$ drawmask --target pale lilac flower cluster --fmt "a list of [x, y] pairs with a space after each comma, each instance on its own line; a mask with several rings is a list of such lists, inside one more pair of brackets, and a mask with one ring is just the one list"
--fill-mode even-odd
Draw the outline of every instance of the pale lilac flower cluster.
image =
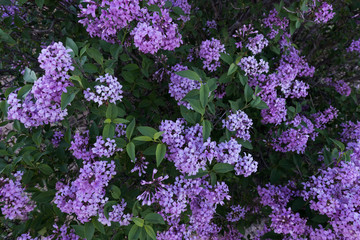
[[243, 57], [238, 64], [243, 71], [244, 71], [246, 76], [248, 75], [252, 76], [264, 73], [266, 73], [269, 71], [269, 67], [268, 62], [266, 62], [262, 59], [261, 59], [258, 61], [256, 60], [254, 56], [249, 56], [247, 57]]
[[156, 174], [158, 170], [154, 168], [153, 171], [152, 175], [152, 179], [151, 181], [147, 181], [143, 180], [139, 183], [142, 185], [149, 185], [153, 187], [155, 192], [156, 193], [152, 193], [150, 190], [150, 189], [145, 190], [142, 194], [137, 197], [137, 200], [142, 201], [142, 205], [149, 205], [149, 206], [153, 203], [154, 203], [153, 195], [162, 190], [166, 185], [163, 183], [162, 182], [170, 177], [168, 175], [157, 177], [159, 178], [155, 178], [155, 174]]
[[71, 141], [71, 147], [68, 149], [73, 151], [72, 153], [75, 158], [85, 160], [83, 161], [88, 161], [94, 159], [96, 155], [91, 151], [87, 149], [89, 149], [89, 130], [85, 131], [81, 134], [80, 132], [76, 132], [73, 141]]
[[263, 34], [258, 34], [254, 37], [250, 37], [248, 38], [248, 42], [246, 46], [251, 52], [255, 55], [259, 53], [263, 50], [264, 47], [268, 46], [269, 41], [265, 38], [264, 38]]
[[353, 40], [350, 45], [347, 49], [348, 52], [355, 52], [360, 53], [360, 39], [358, 40]]
[[124, 211], [126, 207], [127, 204], [124, 199], [122, 199], [120, 204], [113, 205], [112, 207], [112, 211], [109, 212], [108, 218], [107, 219], [103, 212], [103, 211], [100, 210], [99, 213], [99, 219], [98, 217], [99, 222], [103, 224], [104, 225], [111, 226], [111, 222], [115, 222], [119, 223], [120, 226], [125, 226], [129, 225], [132, 217], [132, 214], [125, 214]]
[[102, 136], [97, 136], [96, 139], [96, 143], [95, 141], [94, 146], [91, 150], [91, 152], [95, 155], [99, 157], [104, 157], [110, 158], [114, 153], [118, 151], [122, 151], [122, 149], [118, 148], [117, 147], [114, 139], [107, 138], [106, 141], [105, 139], [104, 141]]
[[223, 126], [224, 127], [225, 127], [230, 131], [234, 131], [236, 132], [236, 136], [237, 138], [241, 138], [248, 141], [250, 140], [250, 133], [249, 131], [253, 124], [253, 122], [244, 111], [239, 110], [235, 113], [230, 114], [227, 118], [222, 120]]
[[170, 76], [169, 91], [171, 97], [174, 97], [178, 104], [178, 105], [182, 105], [188, 108], [188, 109], [192, 109], [189, 103], [181, 100], [185, 97], [187, 93], [194, 89], [200, 89], [201, 84], [197, 81], [182, 77], [174, 73], [181, 71], [188, 70], [188, 67], [178, 64], [176, 64], [176, 65], [172, 67], [172, 72]]
[[145, 168], [146, 170], [149, 163], [150, 162], [146, 161], [145, 156], [141, 156], [140, 158], [135, 158], [134, 164], [134, 168], [131, 171], [132, 173], [136, 171], [138, 171], [138, 174], [140, 178], [143, 174], [146, 174]]
[[116, 173], [115, 170], [115, 164], [112, 160], [109, 164], [107, 161], [98, 161], [93, 163], [89, 162], [85, 162], [84, 166], [80, 170], [80, 174], [77, 179], [68, 185], [58, 182], [56, 186], [57, 191], [53, 202], [58, 206], [61, 211], [68, 214], [75, 214], [81, 223], [88, 222], [92, 216], [97, 216], [99, 212], [107, 201], [108, 199], [105, 195], [105, 189], [109, 182]]
[[121, 124], [117, 124], [115, 128], [115, 133], [117, 138], [119, 138], [123, 136], [125, 136], [126, 132], [126, 126], [127, 125], [123, 124], [119, 123]]
[[317, 23], [326, 23], [334, 17], [335, 13], [334, 14], [332, 5], [328, 4], [327, 2], [323, 2], [316, 11], [315, 14], [315, 20], [313, 20]]
[[265, 18], [264, 17], [263, 22], [266, 27], [270, 28], [271, 32], [267, 34], [270, 39], [274, 39], [279, 32], [281, 30], [285, 31], [289, 24], [289, 20], [286, 18], [285, 17], [281, 19], [278, 17], [278, 13], [276, 9], [274, 9], [270, 11], [269, 15]]
[[[154, 201], [160, 205], [161, 209], [160, 213], [168, 223], [171, 226], [169, 230], [158, 234], [158, 239], [192, 239], [193, 233], [196, 233], [196, 236], [201, 239], [208, 239], [213, 234], [217, 234], [222, 229], [212, 222], [217, 205], [224, 205], [224, 200], [228, 200], [231, 198], [228, 194], [229, 190], [227, 186], [224, 182], [217, 182], [216, 186], [211, 186], [207, 181], [200, 179], [186, 179], [182, 176], [178, 177], [177, 176], [174, 184], [165, 186], [162, 190], [157, 192], [154, 197]], [[185, 225], [181, 223], [181, 215], [185, 213], [189, 204], [191, 212], [189, 216], [189, 223]]]
[[226, 52], [225, 51], [225, 45], [221, 44], [220, 40], [212, 38], [211, 40], [206, 40], [202, 42], [200, 46], [199, 57], [203, 59], [204, 69], [207, 69], [212, 72], [217, 70], [216, 69], [220, 66], [219, 58], [220, 60], [220, 53]]
[[97, 85], [93, 88], [95, 88], [95, 93], [90, 90], [92, 89], [88, 88], [84, 91], [84, 96], [87, 101], [92, 101], [97, 102], [99, 106], [107, 102], [114, 103], [116, 103], [116, 101], [121, 101], [123, 97], [122, 95], [123, 91], [122, 90], [122, 86], [117, 80], [117, 78], [112, 76], [108, 74], [105, 74], [105, 76], [100, 76], [100, 77], [96, 79], [96, 81], [101, 83], [101, 85]]
[[244, 175], [242, 176], [247, 177], [249, 176], [257, 171], [258, 163], [259, 162], [254, 161], [254, 160], [251, 154], [246, 154], [245, 152], [244, 156], [239, 158], [234, 167], [235, 173], [237, 175]]
[[34, 202], [31, 199], [31, 195], [25, 191], [25, 187], [22, 187], [21, 181], [23, 172], [19, 171], [14, 174], [15, 181], [11, 179], [7, 178], [0, 177], [0, 201], [1, 211], [7, 220], [8, 219], [13, 220], [17, 219], [22, 220], [27, 220], [29, 212], [33, 211], [36, 206]]
[[[64, 239], [65, 240], [79, 240], [81, 239], [77, 234], [76, 236], [75, 231], [73, 228], [69, 228], [69, 226], [65, 224], [64, 224], [59, 228], [56, 223], [52, 226], [54, 227], [53, 234], [49, 236], [49, 240], [52, 239], [60, 240]], [[53, 236], [56, 235], [57, 235], [57, 237]], [[40, 239], [44, 240], [43, 238]]]
[[39, 78], [34, 84], [31, 93], [27, 94], [23, 100], [17, 98], [17, 94], [16, 92], [9, 94], [8, 101], [9, 106], [8, 111], [8, 120], [18, 120], [23, 123], [26, 127], [37, 126], [50, 123], [53, 123], [64, 119], [67, 114], [67, 110], [61, 110], [60, 106], [62, 93], [67, 91], [66, 88], [72, 84], [68, 81], [70, 77], [67, 72], [74, 69], [71, 57], [68, 52], [71, 51], [66, 49], [60, 41], [59, 43], [55, 43], [42, 50], [38, 59], [41, 68], [45, 70], [45, 75]]
[[61, 140], [64, 136], [64, 134], [60, 131], [55, 131], [52, 139], [51, 140], [52, 143], [55, 148], [57, 148], [58, 147]]

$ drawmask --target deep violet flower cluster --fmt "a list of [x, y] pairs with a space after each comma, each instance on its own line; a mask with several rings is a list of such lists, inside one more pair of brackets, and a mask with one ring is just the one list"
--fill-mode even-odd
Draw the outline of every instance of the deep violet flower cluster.
[[117, 78], [112, 76], [108, 74], [105, 74], [105, 76], [100, 76], [100, 77], [96, 79], [96, 81], [101, 83], [101, 85], [97, 85], [93, 88], [95, 88], [95, 93], [90, 90], [92, 89], [88, 88], [84, 91], [84, 96], [87, 101], [92, 101], [97, 102], [99, 106], [105, 103], [105, 102], [116, 103], [116, 101], [121, 101], [123, 97], [122, 94], [123, 93], [122, 89], [122, 85], [118, 82]]
[[16, 0], [10, 0], [11, 4], [9, 5], [0, 5], [0, 15], [2, 19], [4, 19], [8, 17], [12, 17], [16, 15], [20, 16], [22, 15], [21, 13], [20, 15], [21, 9], [18, 5]]
[[248, 209], [245, 208], [240, 206], [241, 205], [233, 205], [229, 208], [231, 208], [231, 212], [228, 213], [226, 219], [230, 222], [238, 222], [240, 220], [245, 218], [245, 214], [247, 213]]
[[355, 123], [351, 121], [347, 121], [349, 122], [342, 123], [341, 126], [343, 129], [343, 131], [341, 133], [341, 140], [344, 142], [354, 142], [360, 139], [360, 121], [358, 121]]
[[350, 45], [347, 49], [348, 52], [355, 52], [360, 53], [360, 39], [358, 40], [353, 40]]
[[315, 16], [315, 20], [313, 20], [317, 23], [326, 23], [332, 19], [335, 15], [334, 11], [333, 13], [333, 9], [332, 5], [327, 3], [328, 2], [324, 2], [316, 9]]
[[105, 195], [105, 189], [112, 177], [116, 174], [115, 169], [115, 164], [112, 160], [109, 164], [107, 161], [99, 161], [95, 162], [84, 162], [83, 166], [80, 170], [80, 174], [76, 180], [67, 185], [61, 182], [56, 183], [56, 188], [57, 191], [53, 202], [58, 206], [61, 211], [68, 214], [75, 214], [81, 223], [88, 222], [92, 216], [96, 216], [103, 208], [108, 199]]
[[[157, 238], [161, 240], [173, 239], [177, 240], [186, 239], [194, 239], [195, 235], [196, 235], [198, 239], [208, 239], [212, 234], [216, 234], [222, 229], [212, 222], [217, 205], [223, 205], [225, 200], [229, 200], [231, 198], [228, 194], [229, 190], [227, 186], [224, 182], [217, 182], [216, 186], [211, 186], [207, 181], [200, 179], [186, 179], [182, 176], [176, 178], [175, 183], [171, 185], [167, 185], [155, 194], [153, 200], [162, 207], [159, 213], [163, 216], [165, 220], [171, 227], [165, 232], [158, 233]], [[187, 209], [188, 204], [191, 210], [191, 215], [189, 215], [189, 224], [181, 224], [181, 214], [185, 213]]]
[[204, 64], [203, 68], [208, 70], [212, 72], [217, 70], [216, 69], [220, 66], [219, 58], [220, 60], [220, 53], [226, 52], [225, 51], [225, 46], [217, 39], [213, 38], [210, 40], [206, 40], [201, 43], [199, 53], [199, 57], [203, 59], [203, 64]]
[[31, 195], [25, 191], [25, 187], [22, 187], [21, 181], [23, 172], [19, 171], [14, 174], [15, 180], [7, 178], [0, 177], [0, 201], [1, 211], [7, 220], [8, 219], [13, 220], [17, 219], [22, 220], [26, 220], [28, 216], [28, 213], [32, 211], [35, 207], [35, 203], [31, 199]]
[[263, 22], [266, 27], [270, 28], [271, 31], [269, 32], [267, 36], [271, 39], [274, 39], [278, 34], [280, 30], [281, 30], [285, 31], [289, 24], [289, 20], [286, 18], [285, 17], [281, 19], [278, 17], [278, 13], [276, 9], [274, 9], [270, 11], [268, 16], [267, 17], [263, 19]]
[[68, 149], [71, 150], [74, 157], [78, 159], [83, 159], [81, 160], [87, 161], [92, 160], [96, 156], [92, 151], [88, 150], [89, 148], [89, 131], [87, 130], [82, 133], [78, 132], [75, 133], [73, 141], [71, 141], [71, 147]]
[[55, 131], [52, 139], [51, 140], [52, 143], [55, 148], [57, 148], [58, 147], [60, 142], [62, 141], [60, 140], [64, 137], [64, 133], [63, 135], [62, 131]]
[[244, 111], [239, 110], [235, 113], [230, 114], [227, 118], [222, 120], [223, 126], [224, 127], [225, 127], [230, 131], [234, 131], [236, 132], [236, 136], [237, 138], [241, 138], [248, 141], [250, 140], [250, 133], [249, 131], [253, 124], [253, 122], [252, 121]]
[[210, 20], [212, 21], [207, 21], [206, 24], [207, 28], [211, 29], [215, 29], [216, 31], [217, 27], [217, 24], [215, 20]]
[[122, 136], [125, 136], [126, 132], [126, 125], [124, 124], [119, 123], [121, 124], [117, 124], [115, 128], [115, 133], [117, 138], [118, 136], [118, 138]]
[[8, 98], [8, 102], [9, 106], [8, 111], [8, 120], [18, 120], [23, 123], [27, 127], [33, 127], [45, 124], [52, 123], [62, 120], [67, 114], [67, 110], [61, 110], [60, 106], [62, 93], [67, 91], [66, 87], [70, 86], [71, 82], [67, 80], [71, 77], [66, 73], [74, 68], [72, 65], [72, 60], [68, 50], [67, 50], [60, 41], [59, 43], [55, 43], [42, 50], [38, 59], [40, 66], [45, 72], [44, 76], [40, 77], [34, 84], [31, 93], [27, 94], [23, 100], [17, 98], [17, 93], [11, 93]]
[[312, 119], [313, 119], [315, 124], [315, 128], [321, 129], [325, 129], [325, 125], [331, 121], [337, 118], [338, 114], [339, 111], [335, 108], [331, 106], [330, 107], [322, 112], [319, 112], [311, 115]]
[[268, 63], [261, 59], [258, 61], [256, 60], [254, 56], [250, 56], [242, 58], [238, 64], [243, 71], [244, 71], [246, 76], [248, 75], [252, 76], [264, 73], [266, 73], [269, 71], [269, 67]]
[[211, 163], [213, 160], [234, 165], [236, 175], [243, 175], [246, 177], [257, 170], [257, 164], [250, 155], [240, 156], [241, 146], [235, 139], [225, 142], [217, 144], [209, 138], [204, 143], [202, 133], [202, 126], [198, 125], [187, 127], [183, 119], [177, 119], [176, 122], [168, 120], [162, 121], [159, 130], [164, 131], [163, 136], [163, 142], [167, 144], [169, 150], [166, 155], [167, 159], [174, 162], [176, 168], [183, 174], [195, 175], [200, 170], [205, 170], [207, 163]]
[[131, 220], [132, 216], [131, 214], [125, 214], [124, 211], [127, 205], [124, 199], [122, 199], [120, 204], [113, 205], [112, 207], [112, 211], [109, 212], [109, 216], [107, 219], [102, 210], [99, 213], [99, 219], [98, 217], [99, 222], [103, 224], [104, 225], [111, 226], [111, 222], [115, 222], [119, 223], [120, 226], [125, 226], [129, 225]]
[[75, 231], [73, 228], [69, 228], [69, 226], [65, 224], [64, 224], [59, 228], [60, 227], [56, 224], [53, 224], [53, 234], [50, 235], [46, 237], [42, 236], [41, 238], [37, 237], [31, 237], [30, 233], [25, 233], [21, 235], [16, 239], [19, 240], [79, 240], [81, 239], [77, 234], [76, 236]]
[[181, 71], [188, 70], [188, 67], [178, 64], [176, 64], [176, 65], [172, 67], [172, 71], [170, 76], [169, 91], [171, 97], [174, 97], [178, 104], [178, 105], [182, 105], [188, 108], [188, 109], [192, 109], [189, 103], [181, 100], [185, 97], [187, 93], [194, 89], [200, 89], [201, 84], [197, 81], [182, 77], [174, 73]]

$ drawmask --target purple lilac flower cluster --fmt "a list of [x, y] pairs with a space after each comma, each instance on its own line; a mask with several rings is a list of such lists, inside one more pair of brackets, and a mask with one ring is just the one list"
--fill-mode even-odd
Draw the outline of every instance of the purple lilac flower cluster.
[[61, 110], [60, 106], [62, 93], [67, 91], [66, 88], [72, 84], [68, 81], [70, 77], [67, 72], [74, 69], [71, 57], [68, 52], [71, 51], [66, 49], [60, 41], [59, 43], [55, 43], [42, 50], [38, 59], [41, 68], [45, 70], [45, 75], [39, 78], [34, 84], [31, 93], [27, 94], [23, 100], [17, 98], [17, 93], [11, 93], [8, 98], [8, 102], [9, 106], [8, 111], [8, 120], [18, 120], [23, 123], [27, 127], [32, 127], [50, 123], [53, 123], [64, 119], [67, 114], [67, 110]]
[[215, 20], [210, 20], [212, 21], [207, 21], [206, 23], [206, 27], [210, 29], [215, 29], [216, 31], [217, 27], [217, 24]]
[[115, 128], [115, 133], [117, 138], [119, 138], [123, 136], [125, 136], [126, 132], [126, 126], [127, 125], [123, 124], [119, 123], [121, 124], [117, 124]]
[[331, 106], [327, 109], [323, 111], [325, 112], [319, 112], [311, 115], [312, 119], [313, 119], [315, 124], [315, 128], [321, 129], [325, 129], [325, 125], [331, 121], [337, 118], [338, 114], [339, 111], [335, 108]]
[[83, 161], [88, 161], [93, 159], [95, 158], [95, 154], [91, 151], [88, 150], [89, 146], [89, 131], [85, 131], [81, 134], [80, 132], [76, 132], [73, 141], [71, 141], [71, 148], [70, 146], [69, 150], [74, 151], [72, 153], [75, 158], [85, 160]]
[[360, 39], [358, 40], [353, 40], [350, 45], [347, 49], [348, 52], [355, 52], [360, 53]]
[[347, 121], [349, 122], [342, 123], [341, 126], [343, 129], [342, 133], [341, 134], [341, 139], [343, 142], [347, 142], [358, 141], [356, 140], [360, 139], [360, 121], [358, 121], [355, 123], [351, 121]]
[[105, 102], [116, 103], [116, 101], [121, 101], [123, 97], [122, 95], [123, 91], [120, 89], [122, 89], [122, 85], [117, 81], [117, 78], [112, 76], [108, 74], [105, 74], [105, 76], [100, 76], [100, 77], [96, 79], [96, 81], [102, 83], [101, 85], [97, 85], [93, 88], [95, 88], [95, 93], [91, 92], [91, 88], [87, 88], [84, 92], [84, 96], [87, 101], [92, 101], [97, 102], [99, 106], [105, 103]]
[[64, 136], [65, 135], [61, 132], [63, 131], [55, 131], [52, 139], [51, 140], [51, 141], [53, 145], [53, 147], [57, 148], [58, 147], [61, 140]]
[[171, 97], [174, 97], [178, 104], [178, 105], [182, 105], [188, 108], [188, 109], [192, 109], [192, 108], [188, 102], [182, 101], [181, 100], [185, 97], [187, 93], [194, 89], [200, 89], [201, 84], [197, 81], [182, 77], [174, 73], [181, 71], [188, 70], [188, 67], [178, 64], [176, 64], [176, 65], [172, 67], [172, 71], [170, 76], [169, 91]]
[[67, 185], [61, 182], [56, 183], [56, 187], [57, 191], [53, 202], [58, 206], [61, 211], [68, 214], [75, 214], [81, 223], [88, 222], [92, 216], [96, 216], [103, 208], [108, 199], [105, 195], [105, 189], [112, 177], [116, 174], [115, 169], [115, 164], [113, 161], [109, 163], [106, 161], [100, 161], [92, 163], [90, 162], [85, 162], [84, 166], [80, 170], [80, 174], [76, 180]]
[[[228, 194], [229, 189], [224, 182], [218, 182], [215, 186], [211, 186], [207, 181], [200, 179], [186, 179], [182, 176], [176, 178], [174, 185], [168, 185], [159, 191], [157, 191], [154, 197], [154, 202], [158, 203], [161, 207], [160, 213], [171, 227], [165, 232], [158, 233], [157, 238], [161, 240], [170, 239], [193, 239], [190, 237], [194, 237], [194, 233], [199, 239], [209, 239], [210, 235], [217, 234], [222, 229], [212, 222], [217, 205], [224, 205], [224, 200], [228, 200], [231, 198]], [[181, 224], [181, 214], [186, 212], [188, 203], [191, 210], [191, 215], [189, 215], [189, 224]]]
[[122, 199], [120, 204], [113, 205], [112, 207], [112, 211], [109, 212], [109, 216], [107, 219], [103, 212], [104, 211], [100, 209], [99, 214], [99, 219], [98, 217], [99, 222], [103, 224], [104, 225], [111, 226], [111, 222], [114, 222], [119, 223], [120, 226], [125, 226], [129, 225], [132, 217], [132, 214], [125, 214], [124, 211], [127, 205], [124, 199]]
[[91, 150], [93, 154], [99, 157], [104, 157], [110, 158], [114, 153], [118, 151], [122, 151], [122, 149], [118, 148], [117, 147], [114, 139], [107, 138], [106, 141], [105, 139], [104, 141], [102, 136], [97, 136], [96, 139], [96, 143], [95, 141], [94, 146]]
[[216, 69], [220, 66], [219, 58], [220, 60], [220, 53], [226, 52], [225, 51], [225, 45], [221, 44], [220, 40], [212, 38], [211, 40], [206, 40], [202, 42], [200, 46], [199, 57], [203, 59], [204, 69], [207, 69], [212, 72], [217, 70]]
[[228, 119], [222, 119], [223, 127], [225, 127], [230, 131], [234, 131], [236, 132], [236, 136], [237, 138], [241, 138], [248, 141], [250, 140], [250, 133], [249, 131], [253, 124], [253, 122], [252, 121], [244, 111], [239, 110], [235, 113], [231, 114], [226, 118]]
[[332, 81], [334, 80], [330, 78], [326, 78], [325, 80], [324, 78], [324, 83], [335, 88], [336, 91], [340, 94], [344, 96], [349, 96], [351, 93], [351, 88], [344, 80]]
[[285, 17], [281, 19], [278, 17], [278, 13], [276, 9], [274, 9], [270, 11], [268, 16], [267, 17], [263, 19], [263, 22], [266, 27], [270, 28], [271, 32], [267, 35], [270, 39], [274, 39], [278, 34], [280, 30], [285, 31], [289, 24], [289, 20], [286, 18]]
[[131, 171], [132, 173], [136, 171], [138, 171], [138, 174], [140, 178], [143, 174], [146, 174], [145, 168], [146, 170], [149, 163], [150, 162], [146, 161], [145, 156], [142, 156], [138, 158], [135, 158], [134, 164], [134, 168]]
[[315, 20], [313, 20], [317, 23], [326, 23], [332, 19], [335, 15], [334, 11], [333, 13], [333, 9], [332, 5], [327, 3], [328, 2], [324, 2], [316, 9], [315, 16]]
[[251, 52], [255, 55], [259, 53], [263, 50], [264, 47], [268, 46], [268, 41], [262, 34], [258, 34], [254, 37], [250, 37], [248, 38], [248, 42], [246, 46]]
[[244, 71], [246, 76], [252, 76], [264, 73], [266, 73], [269, 71], [269, 67], [268, 62], [266, 62], [262, 59], [261, 59], [258, 61], [256, 60], [254, 56], [250, 56], [242, 58], [238, 64], [243, 71]]
[[[160, 9], [160, 13], [155, 11], [148, 11], [146, 5], [142, 8], [139, 0], [132, 1], [128, 0], [116, 0], [112, 1], [104, 0], [99, 4], [89, 0], [85, 0], [86, 6], [81, 5], [79, 17], [82, 18], [79, 22], [85, 26], [92, 37], [97, 36], [108, 42], [113, 43], [118, 42], [117, 37], [117, 33], [124, 28], [129, 28], [132, 21], [137, 21], [136, 27], [130, 31], [130, 35], [133, 36], [135, 46], [144, 53], [149, 53], [154, 54], [161, 49], [166, 50], [173, 50], [182, 44], [181, 36], [178, 30], [178, 25], [174, 23], [170, 15], [170, 9], [164, 9], [165, 1], [149, 1], [148, 5], [157, 5]], [[181, 7], [186, 14], [190, 14], [191, 7], [186, 0], [172, 0], [173, 7]], [[180, 20], [186, 21], [189, 20], [189, 15], [180, 16]], [[99, 16], [96, 15], [99, 11]]]
[[168, 120], [162, 121], [159, 130], [164, 131], [163, 136], [163, 142], [167, 144], [169, 149], [166, 155], [167, 159], [174, 162], [176, 168], [183, 174], [195, 175], [200, 170], [205, 170], [206, 165], [216, 159], [217, 161], [234, 165], [236, 175], [243, 175], [246, 177], [257, 171], [257, 162], [254, 161], [251, 155], [240, 156], [241, 146], [235, 139], [231, 139], [230, 141], [217, 144], [209, 138], [204, 143], [202, 133], [202, 126], [198, 125], [187, 127], [183, 119], [179, 119], [175, 122]]
[[29, 212], [33, 211], [36, 205], [31, 199], [31, 195], [29, 193], [25, 192], [25, 188], [21, 186], [21, 181], [23, 172], [19, 171], [14, 174], [15, 181], [11, 179], [7, 178], [0, 177], [0, 201], [1, 211], [7, 220], [8, 219], [13, 220], [17, 219], [22, 220], [26, 220]]
[[226, 219], [230, 222], [238, 222], [240, 220], [245, 218], [245, 214], [247, 213], [248, 209], [245, 208], [240, 206], [241, 205], [233, 205], [229, 208], [231, 208], [231, 212], [228, 213]]

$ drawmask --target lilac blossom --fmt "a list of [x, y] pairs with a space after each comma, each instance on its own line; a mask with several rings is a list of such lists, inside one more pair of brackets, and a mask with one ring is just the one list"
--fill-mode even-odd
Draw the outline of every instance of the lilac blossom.
[[264, 47], [268, 46], [268, 41], [262, 34], [258, 34], [254, 37], [250, 37], [248, 38], [248, 42], [246, 46], [251, 52], [255, 55], [259, 53], [263, 50]]
[[64, 136], [64, 134], [60, 131], [55, 131], [52, 139], [51, 140], [52, 143], [55, 148], [57, 148], [58, 147], [61, 140]]
[[227, 117], [227, 119], [222, 120], [223, 126], [224, 127], [225, 127], [230, 131], [234, 131], [236, 132], [236, 136], [237, 138], [241, 138], [248, 141], [250, 140], [250, 133], [249, 131], [253, 124], [253, 122], [244, 111], [239, 110], [235, 113], [231, 114]]
[[206, 40], [202, 42], [200, 46], [199, 57], [203, 59], [203, 64], [204, 64], [203, 68], [208, 70], [212, 72], [217, 70], [216, 69], [220, 66], [219, 58], [220, 60], [220, 53], [224, 53], [225, 51], [225, 45], [221, 44], [220, 40], [212, 38], [211, 40]]
[[99, 222], [103, 224], [104, 225], [111, 226], [111, 222], [115, 222], [119, 223], [120, 226], [125, 226], [129, 225], [132, 217], [132, 214], [125, 214], [124, 211], [127, 205], [124, 199], [122, 199], [120, 204], [113, 205], [112, 207], [112, 211], [109, 211], [108, 216], [109, 216], [107, 219], [102, 210], [99, 211], [99, 219], [98, 217]]
[[334, 17], [335, 13], [334, 14], [332, 5], [328, 4], [327, 2], [323, 2], [316, 11], [315, 14], [315, 20], [313, 20], [317, 23], [326, 23]]
[[91, 150], [91, 152], [95, 155], [99, 157], [103, 157], [104, 156], [108, 158], [109, 158], [113, 155], [118, 151], [122, 151], [122, 149], [118, 148], [117, 147], [114, 139], [107, 138], [106, 140], [103, 140], [102, 136], [97, 136], [96, 139], [96, 143], [95, 141], [94, 146]]
[[267, 62], [266, 62], [262, 59], [259, 60], [259, 62], [256, 60], [254, 56], [249, 56], [247, 57], [243, 57], [238, 64], [240, 67], [245, 73], [245, 75], [249, 75], [251, 76], [263, 73], [267, 73], [269, 70], [269, 66]]

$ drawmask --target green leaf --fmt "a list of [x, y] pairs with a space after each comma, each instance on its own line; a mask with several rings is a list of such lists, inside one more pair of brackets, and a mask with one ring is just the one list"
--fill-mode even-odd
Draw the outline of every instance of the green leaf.
[[137, 127], [137, 128], [142, 135], [147, 136], [151, 138], [155, 137], [154, 136], [157, 132], [157, 130], [153, 128], [145, 126], [139, 126], [141, 127]]
[[87, 63], [83, 65], [84, 71], [88, 73], [97, 73], [98, 71], [98, 70], [97, 66], [91, 63]]
[[244, 86], [248, 83], [248, 79], [247, 76], [244, 76], [240, 74], [238, 74], [238, 78], [239, 78], [241, 84]]
[[179, 15], [186, 15], [182, 8], [175, 6], [177, 7], [174, 7], [172, 8], [173, 12]]
[[5, 42], [11, 45], [17, 44], [16, 43], [16, 42], [9, 34], [5, 32], [1, 29], [0, 30], [0, 40]]
[[235, 63], [231, 63], [231, 64], [228, 70], [227, 74], [228, 76], [232, 74], [236, 71], [238, 67]]
[[77, 45], [76, 44], [72, 39], [67, 37], [66, 40], [66, 46], [70, 48], [75, 53], [73, 54], [78, 55], [79, 50], [78, 49]]
[[111, 194], [114, 199], [120, 199], [121, 193], [121, 192], [120, 188], [114, 185], [112, 185], [111, 188]]
[[215, 186], [217, 181], [217, 177], [216, 173], [212, 172], [210, 174], [210, 181], [212, 186]]
[[203, 108], [205, 108], [208, 103], [209, 93], [210, 91], [208, 86], [207, 84], [203, 85], [205, 84], [201, 85], [200, 90], [200, 102]]
[[42, 140], [41, 136], [41, 132], [42, 132], [40, 128], [39, 130], [35, 131], [32, 135], [32, 139], [37, 146], [38, 146], [40, 145]]
[[116, 124], [124, 123], [128, 123], [129, 121], [125, 119], [119, 118], [117, 118], [111, 121]]
[[129, 156], [131, 159], [131, 160], [135, 161], [135, 146], [133, 142], [129, 142], [126, 147], [127, 152]]
[[135, 117], [130, 123], [127, 128], [126, 131], [126, 135], [129, 140], [131, 139], [135, 126]]
[[91, 240], [93, 237], [95, 230], [94, 225], [90, 222], [86, 222], [85, 225], [85, 237], [87, 240]]
[[205, 113], [205, 108], [202, 107], [200, 102], [199, 100], [191, 99], [186, 100], [189, 102], [191, 106], [194, 110], [202, 115], [206, 114]]
[[164, 158], [166, 153], [166, 145], [164, 144], [158, 144], [156, 148], [156, 158], [157, 168], [160, 165]]
[[141, 231], [141, 227], [140, 229], [137, 225], [134, 224], [131, 228], [128, 235], [128, 239], [131, 240], [137, 240], [139, 237]]
[[269, 108], [267, 104], [263, 101], [260, 101], [259, 103], [252, 107], [262, 110], [263, 109], [268, 109]]
[[162, 131], [155, 133], [153, 137], [155, 141], [156, 140], [164, 133], [164, 132], [165, 131]]
[[211, 122], [207, 120], [204, 120], [202, 125], [203, 127], [203, 140], [204, 142], [210, 137], [212, 126]]
[[205, 170], [200, 169], [195, 175], [185, 176], [186, 179], [194, 179], [202, 177], [208, 174], [210, 172], [206, 171], [203, 171]]
[[111, 138], [115, 135], [115, 124], [113, 123], [108, 123], [110, 124], [105, 124], [105, 126], [104, 126], [102, 135], [104, 139]]
[[144, 219], [143, 219], [136, 217], [132, 217], [132, 220], [137, 226], [142, 227], [144, 226]]
[[215, 171], [217, 173], [226, 173], [231, 171], [234, 170], [234, 166], [230, 164], [224, 163], [218, 163], [213, 167], [213, 171]]
[[230, 65], [231, 64], [233, 63], [233, 58], [230, 56], [224, 53], [220, 53], [220, 58], [225, 62]]
[[138, 136], [134, 138], [133, 139], [133, 140], [140, 141], [152, 141], [154, 140], [150, 137], [146, 136]]
[[85, 231], [85, 226], [77, 225], [71, 225], [73, 229], [74, 229], [76, 234], [82, 238], [86, 238]]
[[154, 213], [150, 213], [146, 215], [144, 219], [146, 221], [153, 224], [165, 224], [165, 222], [163, 218], [160, 214]]
[[118, 109], [116, 105], [112, 103], [110, 103], [107, 108], [106, 114], [106, 118], [111, 119], [115, 119], [118, 115]]
[[145, 226], [145, 230], [149, 237], [150, 237], [154, 240], [156, 240], [156, 236], [155, 232], [151, 226], [149, 225], [145, 225], [144, 228]]
[[99, 222], [96, 218], [93, 218], [92, 221], [93, 224], [96, 229], [103, 234], [105, 234], [105, 230], [104, 225]]
[[179, 76], [187, 78], [192, 80], [199, 81], [201, 80], [200, 76], [195, 72], [190, 70], [185, 70], [183, 71], [175, 72], [175, 74], [179, 75]]
[[39, 170], [46, 175], [49, 175], [53, 173], [53, 170], [49, 165], [45, 164], [40, 164], [39, 166]]
[[44, 4], [44, 0], [35, 0], [35, 2], [39, 8], [42, 8]]
[[117, 204], [117, 201], [108, 201], [104, 206], [104, 214], [107, 219], [109, 218], [109, 212], [113, 210], [113, 206]]
[[26, 66], [23, 78], [26, 82], [33, 83], [37, 80], [37, 78], [35, 72], [30, 69], [27, 67]]
[[98, 64], [102, 65], [103, 63], [103, 57], [101, 53], [98, 49], [92, 48], [88, 48], [86, 51], [89, 56], [95, 60]]
[[155, 4], [148, 6], [147, 9], [152, 12], [157, 12], [161, 13], [161, 10], [159, 6]]
[[344, 151], [345, 149], [345, 145], [341, 142], [335, 139], [329, 138], [336, 146], [340, 148], [341, 151]]
[[63, 92], [61, 96], [61, 110], [64, 110], [74, 99], [76, 95], [79, 91], [79, 89], [69, 86], [71, 87], [67, 87], [67, 92]]
[[247, 84], [246, 83], [244, 90], [244, 94], [246, 102], [249, 102], [252, 98], [253, 95], [253, 91], [251, 87]]
[[239, 139], [236, 141], [244, 147], [251, 150], [253, 149], [253, 147], [251, 143], [251, 142], [243, 140], [244, 139]]
[[20, 99], [24, 96], [27, 95], [28, 91], [29, 93], [30, 91], [31, 90], [33, 85], [27, 84], [28, 85], [24, 85], [19, 91], [17, 95], [17, 98]]

